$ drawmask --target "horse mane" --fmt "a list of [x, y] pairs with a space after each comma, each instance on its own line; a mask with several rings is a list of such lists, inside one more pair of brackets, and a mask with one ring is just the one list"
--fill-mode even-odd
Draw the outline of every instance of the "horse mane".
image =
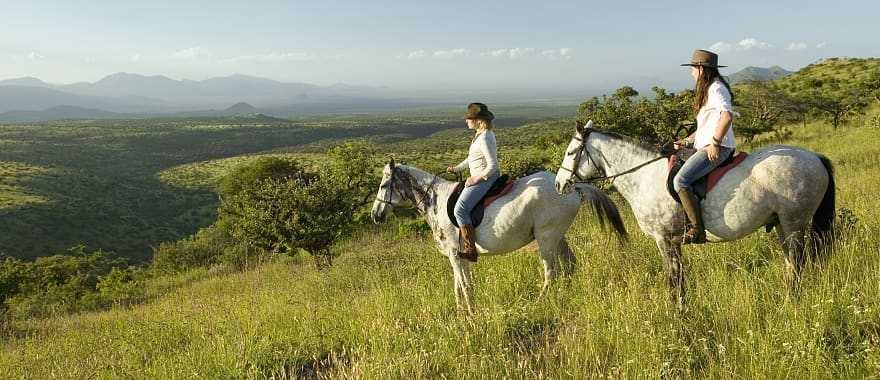
[[395, 187], [401, 189], [400, 193], [403, 198], [415, 204], [417, 208], [424, 212], [436, 202], [434, 198], [430, 193], [434, 186], [432, 186], [427, 190], [421, 188], [417, 180], [412, 174], [405, 170], [400, 166], [394, 166], [392, 173], [392, 177]]
[[661, 153], [661, 148], [653, 144], [648, 143], [633, 137], [621, 134], [616, 132], [610, 131], [595, 129], [593, 133], [599, 133], [607, 136], [613, 139], [626, 142], [637, 146], [652, 153]]

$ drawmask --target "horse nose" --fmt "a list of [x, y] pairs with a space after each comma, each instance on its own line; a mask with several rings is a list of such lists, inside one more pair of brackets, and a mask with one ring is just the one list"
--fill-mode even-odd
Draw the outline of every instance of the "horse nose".
[[555, 187], [556, 191], [558, 194], [562, 194], [564, 189], [563, 188], [562, 184], [558, 181], [555, 182]]

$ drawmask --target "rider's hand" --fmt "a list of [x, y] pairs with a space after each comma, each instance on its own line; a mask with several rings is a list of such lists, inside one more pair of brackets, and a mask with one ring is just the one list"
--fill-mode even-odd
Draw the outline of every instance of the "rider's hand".
[[675, 141], [674, 143], [673, 143], [676, 150], [680, 150], [688, 146], [688, 141], [685, 139], [682, 140]]
[[465, 183], [465, 186], [468, 187], [472, 186], [478, 183], [482, 180], [482, 178], [477, 176], [472, 176], [468, 177]]
[[450, 173], [454, 173], [455, 171], [455, 167], [453, 166], [448, 166], [446, 169], [447, 172]]
[[718, 159], [720, 151], [719, 147], [716, 145], [710, 144], [705, 147], [706, 153], [707, 151], [707, 156], [709, 160], [714, 162]]

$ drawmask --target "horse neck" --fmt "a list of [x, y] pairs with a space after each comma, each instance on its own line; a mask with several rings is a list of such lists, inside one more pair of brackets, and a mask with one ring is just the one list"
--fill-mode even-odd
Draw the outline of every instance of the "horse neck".
[[443, 178], [411, 166], [399, 165], [399, 168], [409, 174], [414, 179], [416, 184], [423, 193], [432, 193], [439, 197], [447, 196], [451, 189], [451, 187], [454, 183]]
[[398, 167], [406, 172], [415, 179], [416, 182], [421, 189], [426, 192], [433, 186], [444, 185], [442, 184], [453, 183], [440, 177], [411, 166], [399, 165]]
[[[588, 148], [597, 165], [602, 167], [606, 174], [611, 176], [629, 170], [659, 157], [660, 153], [645, 148], [636, 143], [600, 133], [595, 133], [590, 136]], [[635, 204], [634, 200], [643, 198], [658, 189], [663, 189], [667, 174], [665, 160], [658, 160], [630, 173], [622, 175], [613, 179], [615, 186], [628, 201], [631, 205]], [[659, 187], [652, 186], [659, 184]]]

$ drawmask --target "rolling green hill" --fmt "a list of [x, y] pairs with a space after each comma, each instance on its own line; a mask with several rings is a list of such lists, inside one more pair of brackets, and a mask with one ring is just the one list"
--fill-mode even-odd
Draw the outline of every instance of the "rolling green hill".
[[[318, 271], [301, 259], [283, 258], [240, 273], [197, 271], [186, 280], [161, 278], [152, 281], [178, 284], [163, 293], [155, 293], [142, 305], [86, 314], [12, 322], [0, 353], [0, 378], [34, 377], [261, 378], [459, 378], [500, 377], [523, 378], [667, 377], [760, 378], [864, 378], [880, 374], [880, 265], [876, 259], [880, 246], [875, 189], [880, 182], [880, 128], [852, 127], [832, 132], [831, 127], [819, 121], [794, 130], [794, 136], [782, 142], [826, 153], [835, 163], [839, 207], [850, 213], [837, 224], [839, 241], [835, 253], [823, 263], [807, 268], [799, 296], [784, 289], [782, 254], [774, 234], [759, 232], [738, 242], [686, 247], [690, 312], [679, 316], [669, 302], [662, 262], [651, 240], [641, 234], [629, 211], [623, 210], [634, 241], [621, 247], [583, 211], [568, 235], [580, 264], [576, 275], [545, 299], [535, 299], [540, 287], [541, 268], [533, 246], [502, 257], [483, 257], [474, 268], [478, 312], [471, 317], [455, 313], [448, 260], [439, 256], [429, 236], [399, 233], [393, 220], [390, 225], [367, 228], [335, 248], [342, 254], [331, 269]], [[210, 184], [212, 176], [174, 177], [186, 184]]]
[[816, 87], [824, 92], [828, 92], [839, 95], [841, 92], [857, 90], [864, 82], [874, 76], [880, 76], [880, 58], [829, 58], [800, 69], [795, 73], [778, 80], [778, 84], [789, 93], [796, 94], [805, 94]]

